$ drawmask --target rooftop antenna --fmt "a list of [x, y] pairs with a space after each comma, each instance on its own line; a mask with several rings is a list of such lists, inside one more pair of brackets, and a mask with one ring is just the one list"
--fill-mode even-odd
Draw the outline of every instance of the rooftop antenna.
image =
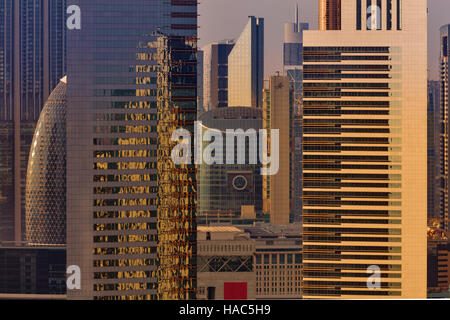
[[298, 2], [296, 5], [296, 24], [298, 27], [299, 23], [299, 13]]

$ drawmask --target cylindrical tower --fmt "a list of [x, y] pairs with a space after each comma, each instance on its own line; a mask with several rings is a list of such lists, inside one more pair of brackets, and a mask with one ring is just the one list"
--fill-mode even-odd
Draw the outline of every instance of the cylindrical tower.
[[26, 184], [26, 241], [31, 245], [66, 245], [66, 111], [67, 107], [66, 92], [66, 79], [64, 77], [49, 97], [41, 113], [34, 135], [29, 157]]

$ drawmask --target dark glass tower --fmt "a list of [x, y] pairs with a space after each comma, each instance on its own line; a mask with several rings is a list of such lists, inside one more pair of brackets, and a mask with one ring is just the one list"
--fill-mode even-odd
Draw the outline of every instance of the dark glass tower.
[[449, 173], [450, 168], [449, 163], [450, 148], [449, 135], [449, 47], [450, 43], [449, 39], [450, 29], [450, 25], [441, 26], [440, 33], [441, 42], [440, 67], [441, 72], [440, 85], [440, 101], [441, 119], [440, 148], [440, 174], [441, 180], [439, 194], [439, 217], [443, 223], [444, 229], [448, 231], [449, 205], [449, 186], [450, 182]]
[[66, 0], [1, 0], [0, 6], [0, 148], [0, 241], [7, 242], [15, 241], [19, 243], [23, 238], [25, 206], [25, 181], [29, 151], [37, 121], [41, 110], [49, 94], [56, 86], [65, 73], [65, 22]]
[[174, 144], [170, 138], [175, 126], [190, 130], [197, 114], [197, 1], [185, 0], [130, 0], [70, 0], [67, 5], [78, 5], [82, 14], [81, 29], [68, 30], [67, 182], [67, 247], [68, 265], [78, 265], [81, 270], [81, 290], [68, 290], [69, 299], [141, 300], [146, 299], [190, 299], [195, 297], [195, 228], [196, 194], [195, 168], [188, 166], [176, 166], [171, 162], [170, 151]]

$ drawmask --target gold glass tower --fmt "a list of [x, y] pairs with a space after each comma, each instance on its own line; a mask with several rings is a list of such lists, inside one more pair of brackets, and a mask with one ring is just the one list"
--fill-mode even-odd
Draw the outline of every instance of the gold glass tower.
[[361, 9], [361, 1], [343, 1], [341, 9], [341, 31], [304, 31], [303, 176], [303, 228], [304, 298], [426, 298], [426, 283], [427, 151], [427, 4], [425, 0], [406, 0], [400, 1], [382, 0], [372, 1], [371, 16]]

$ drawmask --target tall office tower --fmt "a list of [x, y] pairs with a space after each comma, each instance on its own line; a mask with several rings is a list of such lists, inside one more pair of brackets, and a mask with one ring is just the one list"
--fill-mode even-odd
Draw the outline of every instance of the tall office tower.
[[[264, 177], [270, 205], [270, 222], [275, 225], [286, 225], [290, 223], [290, 218], [292, 206], [292, 191], [293, 183], [291, 174], [294, 163], [293, 159], [294, 155], [291, 151], [291, 145], [292, 119], [291, 115], [292, 111], [292, 92], [288, 77], [279, 75], [269, 77], [269, 88], [264, 90], [263, 96], [264, 124], [265, 130], [279, 130], [279, 171], [274, 175]], [[270, 134], [268, 140], [271, 139]], [[271, 152], [269, 147], [269, 154]]]
[[[341, 30], [341, 23], [342, 25], [341, 16], [341, 12], [342, 8], [341, 4], [341, 0], [319, 0], [319, 30]], [[371, 0], [367, 0], [368, 2]]]
[[234, 42], [229, 40], [221, 42], [209, 44], [203, 48], [204, 55], [204, 59], [203, 100], [205, 112], [218, 108], [228, 107], [228, 57], [234, 46]]
[[[204, 225], [215, 223], [224, 223], [241, 224], [264, 220], [262, 209], [262, 185], [263, 177], [260, 173], [261, 165], [255, 161], [250, 163], [253, 152], [258, 150], [259, 142], [258, 133], [262, 126], [262, 119], [261, 110], [249, 107], [235, 107], [233, 108], [220, 108], [209, 111], [200, 116], [198, 120], [202, 122], [203, 131], [211, 129], [218, 131], [223, 135], [224, 143], [228, 143], [225, 135], [227, 130], [235, 130], [234, 149], [227, 149], [223, 154], [223, 163], [203, 164], [199, 165], [198, 182], [198, 223]], [[244, 163], [238, 164], [239, 155], [245, 155]], [[234, 160], [233, 164], [226, 160], [232, 155]], [[204, 142], [204, 150], [210, 143]], [[255, 135], [251, 136], [253, 131]]]
[[440, 81], [428, 81], [428, 139], [428, 214], [428, 218], [436, 219], [440, 219], [439, 207], [440, 205], [439, 201], [440, 165], [439, 166], [440, 158], [440, 135], [441, 127], [440, 118], [441, 114], [440, 109]]
[[66, 242], [66, 111], [67, 107], [66, 90], [66, 78], [63, 78], [48, 99], [41, 113], [34, 136], [29, 157], [26, 184], [26, 226], [25, 239], [28, 245], [41, 246], [65, 246]]
[[300, 68], [303, 62], [303, 57], [302, 53], [303, 45], [303, 31], [309, 29], [309, 23], [299, 23], [299, 16], [298, 5], [296, 11], [296, 19], [295, 23], [285, 23], [284, 28], [283, 58], [283, 65], [285, 72], [289, 69], [296, 69]]
[[67, 192], [67, 264], [79, 266], [81, 273], [81, 287], [68, 290], [68, 299], [191, 299], [195, 297], [195, 215], [196, 209], [195, 168], [188, 165], [175, 165], [171, 160], [171, 149], [177, 144], [169, 139], [175, 126], [191, 130], [197, 114], [196, 96], [197, 84], [197, 1], [183, 0], [176, 1], [118, 0], [70, 0], [69, 4], [78, 6], [82, 14], [81, 23], [78, 28], [68, 31]]
[[[368, 30], [360, 28], [366, 21], [365, 11], [360, 9], [361, 1], [342, 1], [342, 31], [305, 31], [304, 38], [304, 109], [310, 111], [303, 116], [303, 232], [304, 298], [426, 298], [427, 238], [427, 190], [427, 2], [423, 0], [389, 1], [383, 1], [377, 20], [381, 21], [381, 31], [374, 25]], [[392, 7], [392, 15], [385, 11]]]
[[198, 50], [197, 53], [197, 106], [198, 114], [202, 114], [205, 110], [204, 107], [203, 98], [204, 100], [203, 93], [203, 75], [204, 55], [204, 51], [202, 50]]
[[301, 106], [303, 91], [303, 32], [309, 29], [309, 23], [299, 23], [299, 13], [297, 5], [295, 23], [285, 23], [284, 32], [283, 55], [283, 72], [287, 75], [292, 91], [293, 107], [291, 111], [293, 140], [292, 161], [292, 184], [291, 205], [294, 222], [301, 222], [302, 192], [302, 182], [301, 165], [302, 155], [301, 151], [302, 141], [301, 143], [302, 135], [301, 120], [302, 110]]
[[450, 43], [449, 39], [450, 29], [450, 25], [446, 25], [440, 28], [441, 46], [440, 60], [441, 78], [440, 80], [441, 84], [441, 99], [440, 103], [441, 117], [441, 135], [440, 139], [441, 143], [440, 150], [440, 157], [441, 183], [439, 199], [440, 203], [439, 209], [440, 213], [440, 218], [443, 222], [444, 229], [449, 231], [449, 183], [450, 185], [449, 176], [450, 165], [449, 158], [450, 154], [449, 125], [449, 47]]
[[250, 16], [247, 25], [239, 37], [236, 41], [234, 46], [228, 57], [228, 106], [233, 107], [237, 106], [240, 107], [245, 106], [257, 108], [262, 108], [262, 93], [264, 82], [264, 19]]
[[65, 24], [66, 0], [1, 0], [0, 5], [0, 14], [2, 18], [0, 24], [0, 201], [0, 242], [10, 242], [15, 241], [18, 245], [23, 239], [25, 207], [25, 184], [28, 156], [36, 124], [41, 110], [48, 96], [65, 74], [65, 57], [66, 53], [65, 42]]

